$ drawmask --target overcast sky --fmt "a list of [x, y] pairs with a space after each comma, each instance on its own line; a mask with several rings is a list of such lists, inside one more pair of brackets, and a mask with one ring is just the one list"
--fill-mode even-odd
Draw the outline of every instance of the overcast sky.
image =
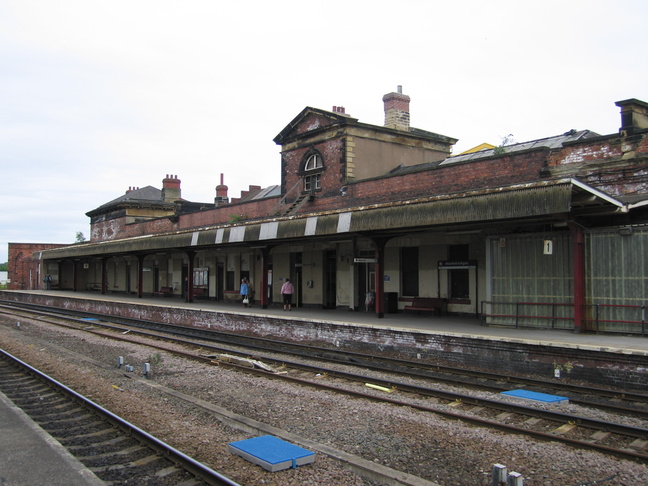
[[330, 0], [326, 2], [295, 1], [141, 0], [0, 0], [0, 165], [1, 171], [0, 262], [7, 261], [7, 242], [74, 243], [77, 231], [90, 237], [88, 211], [125, 193], [129, 186], [161, 188], [166, 173], [180, 178], [183, 199], [212, 203], [222, 172], [232, 198], [251, 185], [267, 186], [280, 183], [280, 154], [272, 139], [306, 106], [331, 110], [332, 106], [344, 106], [348, 114], [368, 124], [384, 124], [382, 96], [402, 85], [404, 94], [410, 95], [411, 126], [460, 139], [454, 149], [455, 154], [486, 141], [497, 145], [510, 133], [518, 143], [554, 135], [576, 128], [607, 134], [618, 132], [621, 117], [614, 102], [634, 97], [648, 102], [647, 2], [643, 0], [577, 1], [434, 1]]

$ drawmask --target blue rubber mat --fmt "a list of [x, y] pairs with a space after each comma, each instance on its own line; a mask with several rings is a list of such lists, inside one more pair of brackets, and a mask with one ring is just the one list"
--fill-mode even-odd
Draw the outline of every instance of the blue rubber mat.
[[315, 454], [312, 452], [295, 445], [291, 444], [273, 436], [268, 435], [231, 443], [230, 442], [229, 447], [230, 452], [237, 454], [251, 462], [260, 466], [269, 471], [273, 472], [314, 462]]
[[519, 389], [521, 390], [514, 390], [500, 393], [504, 395], [530, 400], [538, 401], [548, 403], [560, 403], [569, 401], [568, 397], [564, 397], [560, 396], [547, 394], [525, 390]]

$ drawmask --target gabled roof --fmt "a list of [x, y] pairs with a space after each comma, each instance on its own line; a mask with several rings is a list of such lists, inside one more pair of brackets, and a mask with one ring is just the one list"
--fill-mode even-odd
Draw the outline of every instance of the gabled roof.
[[280, 145], [294, 134], [296, 134], [296, 129], [311, 113], [328, 119], [332, 122], [326, 125], [322, 125], [322, 127], [328, 127], [332, 125], [339, 125], [351, 122], [356, 124], [359, 120], [348, 115], [310, 107], [305, 107], [273, 140], [275, 143]]
[[162, 201], [162, 192], [161, 190], [151, 186], [146, 186], [146, 187], [133, 190], [101, 206], [109, 206], [119, 204], [125, 202], [150, 201]]
[[439, 165], [443, 166], [458, 163], [476, 160], [497, 155], [497, 150], [503, 150], [502, 155], [507, 154], [540, 148], [546, 148], [553, 149], [562, 147], [565, 143], [601, 136], [598, 134], [588, 130], [584, 130], [578, 131], [573, 129], [560, 135], [545, 138], [541, 139], [478, 151], [477, 152], [465, 153], [448, 158]]
[[[358, 119], [345, 114], [320, 109], [311, 107], [306, 107], [302, 112], [293, 119], [273, 140], [276, 144], [281, 145], [288, 141], [295, 136], [305, 133], [310, 133], [320, 129], [327, 129], [334, 126], [350, 125], [354, 125], [375, 130], [394, 133], [401, 135], [406, 134], [420, 138], [431, 139], [450, 144], [456, 143], [457, 139], [436, 133], [412, 127], [405, 131], [383, 126], [364, 123], [359, 122]], [[304, 132], [298, 132], [298, 128], [307, 117], [312, 114], [329, 119], [331, 123], [314, 127]]]

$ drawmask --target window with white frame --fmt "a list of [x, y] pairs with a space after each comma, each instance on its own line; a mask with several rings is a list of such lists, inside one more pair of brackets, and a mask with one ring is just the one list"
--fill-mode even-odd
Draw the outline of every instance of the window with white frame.
[[324, 169], [322, 158], [320, 154], [316, 152], [312, 152], [307, 155], [303, 170], [304, 186], [304, 192], [310, 192], [322, 189], [321, 188], [321, 174]]

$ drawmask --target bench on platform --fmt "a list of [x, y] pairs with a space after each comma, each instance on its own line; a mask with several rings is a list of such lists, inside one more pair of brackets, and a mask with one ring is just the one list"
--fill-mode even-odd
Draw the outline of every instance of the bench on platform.
[[172, 287], [161, 287], [159, 291], [154, 292], [154, 295], [167, 296], [171, 296], [173, 295], [173, 291]]
[[207, 298], [208, 296], [208, 289], [206, 288], [199, 287], [195, 287], [194, 286], [192, 296], [193, 294], [193, 298]]
[[446, 311], [446, 300], [442, 298], [414, 297], [412, 301], [411, 305], [404, 307], [403, 311], [425, 311], [442, 314]]

